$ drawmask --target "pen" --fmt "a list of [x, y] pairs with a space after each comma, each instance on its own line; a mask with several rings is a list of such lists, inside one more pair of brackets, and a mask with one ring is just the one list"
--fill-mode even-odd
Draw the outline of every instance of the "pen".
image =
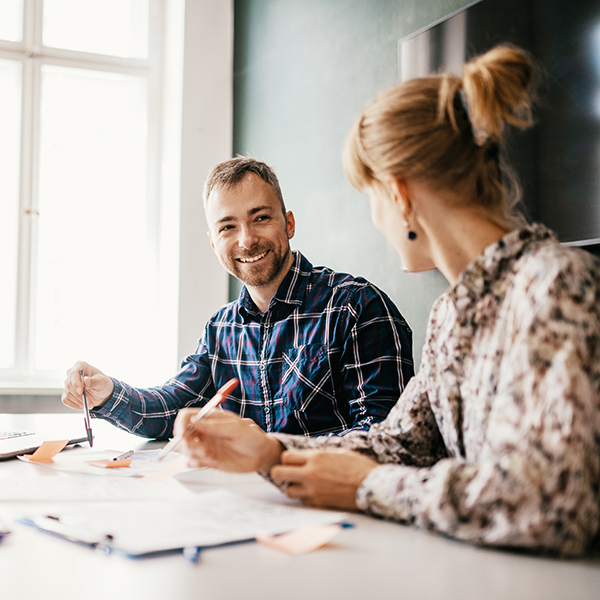
[[90, 447], [93, 447], [93, 437], [91, 427], [89, 408], [87, 400], [86, 392], [84, 382], [84, 376], [83, 369], [79, 371], [80, 374], [83, 392], [84, 419], [84, 423], [87, 435], [88, 440]]
[[134, 451], [132, 450], [125, 452], [113, 458], [112, 461], [122, 460], [126, 459], [130, 457], [134, 454]]
[[[232, 390], [236, 388], [239, 383], [238, 378], [233, 378], [220, 388], [217, 392], [195, 416], [190, 420], [190, 427], [195, 422], [203, 418], [212, 412], [226, 397]], [[156, 460], [161, 461], [182, 442], [182, 436], [176, 436], [167, 444], [166, 444], [159, 454]]]
[[183, 547], [183, 554], [185, 559], [190, 563], [194, 565], [200, 561], [200, 557], [202, 548], [194, 546]]
[[5, 526], [3, 522], [0, 519], [0, 540], [1, 540], [10, 533], [10, 531], [7, 526]]

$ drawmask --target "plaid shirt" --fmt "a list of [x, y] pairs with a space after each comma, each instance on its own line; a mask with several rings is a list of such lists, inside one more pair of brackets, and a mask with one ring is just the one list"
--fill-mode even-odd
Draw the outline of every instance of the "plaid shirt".
[[131, 432], [147, 437], [164, 438], [171, 436], [174, 419], [181, 408], [202, 406], [229, 378], [238, 377], [241, 383], [222, 404], [224, 408], [251, 419], [267, 432], [281, 432], [312, 436], [344, 433], [353, 429], [365, 430], [385, 418], [413, 373], [411, 330], [394, 304], [384, 293], [366, 280], [335, 272], [325, 267], [313, 267], [303, 255], [295, 251], [293, 264], [264, 314], [259, 312], [244, 286], [238, 300], [222, 307], [208, 322], [196, 353], [184, 359], [180, 372], [160, 387], [137, 389], [117, 380], [112, 398], [93, 413]]

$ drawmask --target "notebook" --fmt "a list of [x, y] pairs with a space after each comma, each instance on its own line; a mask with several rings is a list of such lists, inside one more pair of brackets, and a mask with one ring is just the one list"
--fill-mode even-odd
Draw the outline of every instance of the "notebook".
[[69, 439], [68, 445], [72, 445], [88, 441], [82, 424], [81, 431], [63, 428], [62, 430], [37, 432], [21, 430], [0, 431], [0, 460], [4, 460], [17, 457], [18, 455], [29, 454], [33, 452], [45, 441]]

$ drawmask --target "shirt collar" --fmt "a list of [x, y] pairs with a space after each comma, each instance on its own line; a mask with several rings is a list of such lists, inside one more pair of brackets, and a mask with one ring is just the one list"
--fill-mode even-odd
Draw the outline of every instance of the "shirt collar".
[[534, 224], [511, 232], [486, 248], [481, 255], [466, 267], [455, 284], [449, 291], [449, 296], [459, 313], [465, 313], [485, 295], [493, 291], [495, 282], [499, 281], [507, 271], [513, 268], [514, 263], [524, 254], [539, 245], [557, 241], [554, 233], [541, 224]]
[[[292, 307], [302, 305], [305, 295], [305, 291], [311, 275], [313, 266], [299, 251], [295, 250], [292, 252], [294, 259], [293, 263], [285, 277], [281, 283], [269, 305], [269, 310], [274, 310], [277, 305], [281, 303]], [[238, 301], [238, 309], [245, 321], [256, 317], [261, 314], [252, 299], [245, 285], [240, 294]]]

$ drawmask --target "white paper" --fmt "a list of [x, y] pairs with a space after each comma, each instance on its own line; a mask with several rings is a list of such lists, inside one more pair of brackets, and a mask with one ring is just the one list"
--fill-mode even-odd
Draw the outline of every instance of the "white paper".
[[124, 501], [142, 501], [163, 500], [194, 497], [193, 493], [181, 483], [174, 479], [151, 484], [146, 483], [138, 479], [128, 478], [118, 478], [85, 476], [75, 477], [57, 475], [55, 476], [27, 476], [9, 477], [0, 479], [0, 502], [81, 502]]
[[126, 450], [93, 450], [81, 449], [57, 454], [53, 459], [53, 463], [32, 463], [28, 461], [23, 461], [32, 464], [46, 467], [58, 471], [73, 473], [80, 473], [108, 477], [142, 477], [152, 474], [178, 458], [181, 454], [173, 451], [160, 462], [156, 460], [161, 449], [137, 451], [130, 457], [132, 461], [129, 467], [113, 469], [90, 465], [86, 461], [112, 459]]
[[[306, 508], [300, 506], [270, 503], [236, 494], [220, 489], [199, 494], [188, 500], [151, 501], [137, 504], [121, 503], [75, 505], [63, 508], [56, 516], [65, 522], [78, 525], [87, 532], [92, 531], [102, 538], [108, 535], [113, 539], [112, 546], [128, 554], [135, 555], [164, 550], [198, 546], [210, 546], [287, 532], [308, 524], [328, 524], [341, 522], [348, 516], [344, 513]], [[28, 515], [33, 519], [38, 515]]]

